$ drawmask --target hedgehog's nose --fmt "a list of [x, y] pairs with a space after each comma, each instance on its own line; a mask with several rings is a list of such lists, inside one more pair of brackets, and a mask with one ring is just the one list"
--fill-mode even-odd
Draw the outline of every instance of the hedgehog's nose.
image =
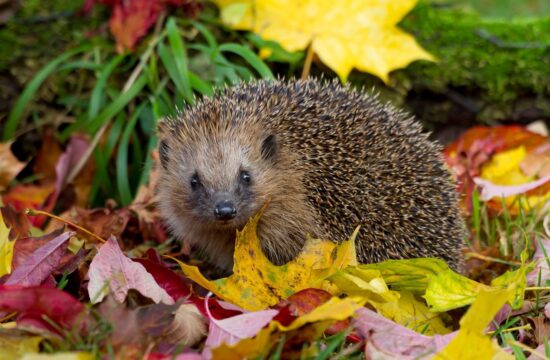
[[216, 205], [214, 212], [217, 219], [220, 220], [230, 220], [234, 218], [235, 218], [237, 211], [233, 203], [229, 201], [222, 201]]

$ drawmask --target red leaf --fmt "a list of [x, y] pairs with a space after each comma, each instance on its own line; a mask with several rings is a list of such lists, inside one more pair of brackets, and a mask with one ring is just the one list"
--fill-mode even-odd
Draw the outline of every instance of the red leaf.
[[[332, 295], [328, 292], [324, 290], [312, 288], [308, 288], [297, 292], [278, 304], [281, 309], [279, 313], [274, 319], [284, 324], [284, 323], [288, 324], [297, 317], [308, 313], [332, 298]], [[343, 320], [335, 322], [326, 331], [327, 334], [333, 334], [347, 329], [350, 325], [349, 320]]]
[[131, 1], [120, 1], [114, 6], [112, 15], [109, 23], [111, 32], [116, 39], [118, 52], [121, 52], [126, 49], [132, 50], [139, 39], [147, 34], [150, 27], [155, 23], [157, 18], [165, 7], [157, 0], [133, 0]]
[[167, 268], [160, 264], [147, 259], [133, 259], [134, 261], [139, 263], [144, 266], [148, 273], [150, 273], [158, 284], [162, 288], [176, 301], [191, 295], [191, 289], [185, 280], [184, 277]]
[[0, 285], [0, 310], [11, 312], [19, 312], [18, 324], [30, 325], [51, 331], [56, 331], [43, 319], [46, 317], [63, 328], [69, 329], [76, 325], [76, 321], [84, 314], [85, 306], [79, 302], [69, 294], [56, 288], [49, 288], [41, 286], [28, 287]]
[[65, 232], [42, 246], [38, 249], [11, 273], [5, 284], [8, 285], [21, 285], [25, 286], [34, 285], [40, 285], [49, 276], [53, 273], [60, 264], [63, 256], [67, 250], [67, 240], [76, 233], [72, 232]]

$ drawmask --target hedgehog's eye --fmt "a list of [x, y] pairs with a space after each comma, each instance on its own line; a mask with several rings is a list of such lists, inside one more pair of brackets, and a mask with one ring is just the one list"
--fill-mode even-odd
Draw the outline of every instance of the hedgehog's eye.
[[199, 178], [197, 174], [195, 174], [191, 177], [190, 184], [192, 189], [195, 190], [199, 187], [200, 183], [200, 182]]
[[242, 170], [240, 174], [240, 178], [243, 183], [247, 185], [250, 184], [251, 180], [251, 178], [250, 174], [246, 171]]

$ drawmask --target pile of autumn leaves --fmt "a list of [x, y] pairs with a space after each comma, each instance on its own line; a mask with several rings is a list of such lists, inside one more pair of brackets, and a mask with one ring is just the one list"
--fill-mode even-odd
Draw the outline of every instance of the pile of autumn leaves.
[[[368, 357], [427, 358], [511, 358], [512, 343], [500, 343], [487, 331], [493, 331], [511, 315], [544, 309], [546, 316], [550, 316], [546, 286], [550, 280], [547, 254], [550, 250], [549, 227], [522, 251], [519, 265], [484, 284], [456, 273], [439, 259], [398, 260], [366, 265], [357, 265], [354, 243], [355, 233], [345, 242], [338, 246], [329, 241], [310, 239], [301, 255], [283, 267], [271, 264], [262, 253], [256, 233], [257, 215], [237, 236], [234, 273], [229, 278], [208, 281], [197, 268], [172, 257], [164, 257], [151, 247], [140, 257], [129, 257], [115, 236], [108, 237], [103, 234], [110, 228], [120, 237], [123, 232], [105, 219], [123, 219], [121, 210], [101, 218], [102, 230], [88, 233], [76, 227], [60, 228], [45, 234], [40, 229], [45, 223], [15, 210], [10, 206], [2, 208], [0, 223], [0, 308], [2, 315], [0, 330], [0, 353], [16, 358], [21, 355], [50, 349], [69, 358], [84, 359], [111, 352], [122, 358], [167, 359], [178, 353], [178, 359], [212, 358], [217, 359], [265, 357], [279, 348], [285, 358], [314, 357], [324, 349], [318, 345], [326, 335], [343, 334], [347, 348], [365, 352]], [[548, 195], [545, 191], [546, 168], [550, 155], [548, 138], [519, 127], [473, 128], [447, 149], [445, 154], [467, 196], [477, 182], [483, 194], [493, 191], [522, 191], [531, 206], [543, 204]], [[545, 354], [544, 337], [549, 327], [543, 318], [538, 324], [538, 348], [529, 350], [536, 354]], [[62, 164], [83, 150], [69, 146], [56, 165], [58, 177], [64, 174]], [[456, 328], [447, 311], [469, 306]], [[502, 184], [498, 177], [499, 161], [505, 163], [510, 176], [500, 175], [507, 181], [517, 180], [520, 184]], [[66, 192], [68, 188], [52, 185], [48, 199]], [[13, 195], [10, 190], [3, 198], [5, 202], [20, 206]], [[143, 215], [134, 203], [124, 211]], [[529, 245], [537, 246], [534, 257], [528, 259]], [[535, 171], [529, 178], [524, 169]], [[45, 199], [42, 208], [52, 201]], [[72, 222], [83, 223], [73, 216]]]

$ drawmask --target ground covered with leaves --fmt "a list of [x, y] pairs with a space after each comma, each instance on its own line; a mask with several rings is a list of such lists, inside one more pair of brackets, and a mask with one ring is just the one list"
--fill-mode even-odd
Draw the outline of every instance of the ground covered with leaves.
[[[34, 164], [35, 169], [50, 163], [55, 170], [38, 184], [20, 184], [4, 192], [0, 232], [0, 307], [2, 314], [0, 349], [14, 358], [32, 352], [64, 353], [76, 359], [99, 357], [108, 353], [118, 358], [177, 359], [196, 358], [327, 358], [331, 357], [466, 358], [544, 357], [549, 354], [549, 289], [550, 216], [548, 211], [550, 142], [548, 137], [521, 127], [479, 127], [470, 130], [444, 151], [447, 162], [459, 181], [471, 227], [465, 274], [454, 273], [441, 259], [392, 260], [376, 264], [358, 265], [355, 257], [354, 237], [339, 245], [326, 240], [310, 239], [300, 256], [282, 267], [271, 264], [263, 254], [255, 231], [260, 212], [237, 236], [233, 275], [212, 281], [203, 275], [185, 249], [170, 241], [159, 225], [153, 195], [155, 173], [133, 203], [123, 208], [84, 209], [78, 206], [78, 195], [90, 187], [84, 181], [67, 186], [67, 172], [91, 145], [82, 137], [73, 137], [65, 150], [52, 151], [54, 142], [40, 152], [41, 161]], [[4, 185], [25, 166], [12, 157], [8, 146], [2, 147]], [[48, 214], [57, 202], [68, 202], [72, 205], [58, 217]], [[143, 237], [156, 243], [142, 242]]]
[[[501, 118], [513, 113], [502, 104], [524, 96], [534, 96], [537, 104], [548, 97], [548, 84], [544, 82], [547, 19], [512, 24], [480, 18], [471, 12], [426, 1], [374, 2], [366, 8], [363, 1], [347, 1], [335, 11], [333, 3], [313, 1], [217, 0], [212, 3], [190, 0], [88, 0], [78, 6], [51, 2], [60, 12], [42, 15], [38, 1], [0, 3], [0, 37], [6, 50], [0, 56], [0, 64], [9, 63], [10, 72], [0, 71], [0, 89], [10, 89], [0, 96], [0, 116], [3, 142], [0, 146], [0, 358], [31, 359], [39, 355], [62, 359], [230, 359], [253, 358], [284, 359], [490, 359], [494, 358], [543, 359], [550, 357], [550, 144], [547, 125], [542, 121], [521, 125], [497, 126], [493, 111], [477, 110], [477, 118], [495, 126], [474, 126], [452, 140], [441, 153], [455, 179], [468, 229], [464, 250], [465, 268], [458, 274], [439, 259], [393, 260], [375, 264], [357, 264], [354, 242], [357, 224], [349, 224], [351, 238], [338, 245], [326, 239], [309, 239], [299, 257], [282, 266], [272, 265], [263, 254], [255, 230], [261, 211], [237, 234], [233, 274], [216, 280], [211, 264], [166, 232], [156, 208], [155, 189], [158, 161], [154, 128], [157, 120], [195, 102], [195, 96], [211, 96], [217, 88], [253, 79], [319, 74], [376, 86], [384, 93], [401, 93], [414, 88], [404, 70], [393, 71], [416, 61], [409, 69], [421, 77], [425, 87], [436, 89], [470, 109], [470, 97], [489, 98]], [[48, 44], [55, 57], [37, 45], [52, 37], [35, 30], [52, 21], [57, 40]], [[15, 77], [25, 85], [21, 90], [9, 85]], [[25, 19], [7, 20], [19, 8]], [[476, 65], [475, 76], [468, 75], [468, 63]], [[530, 115], [544, 117], [544, 105]], [[529, 58], [537, 58], [537, 66], [530, 66]]]

